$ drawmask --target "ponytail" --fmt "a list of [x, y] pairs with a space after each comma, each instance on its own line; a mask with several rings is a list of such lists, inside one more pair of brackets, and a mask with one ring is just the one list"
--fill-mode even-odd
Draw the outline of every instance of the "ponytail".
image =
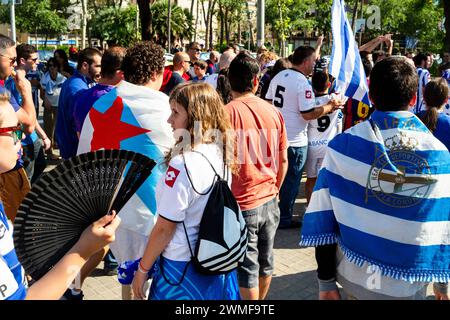
[[430, 131], [435, 132], [439, 115], [439, 110], [443, 105], [447, 101], [449, 93], [447, 81], [441, 78], [430, 80], [430, 82], [426, 85], [424, 92], [423, 98], [427, 108], [427, 112], [420, 118]]
[[429, 107], [421, 119], [428, 129], [432, 132], [433, 132], [436, 130], [439, 113], [436, 107]]

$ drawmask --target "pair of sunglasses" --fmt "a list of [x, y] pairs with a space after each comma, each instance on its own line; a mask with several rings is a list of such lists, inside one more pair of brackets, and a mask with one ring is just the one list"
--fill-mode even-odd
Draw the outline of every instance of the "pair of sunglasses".
[[24, 133], [21, 125], [16, 125], [18, 126], [10, 127], [0, 128], [0, 134], [9, 133], [13, 137], [14, 143], [15, 144], [16, 144], [22, 140]]

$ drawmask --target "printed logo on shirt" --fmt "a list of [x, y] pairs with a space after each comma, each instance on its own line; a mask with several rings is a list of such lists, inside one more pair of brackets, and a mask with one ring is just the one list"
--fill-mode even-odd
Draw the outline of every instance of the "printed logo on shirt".
[[312, 97], [312, 92], [310, 90], [306, 90], [305, 93], [305, 98], [307, 99], [311, 99]]
[[171, 166], [170, 165], [166, 172], [165, 181], [166, 185], [172, 188], [180, 172], [180, 171], [176, 169]]

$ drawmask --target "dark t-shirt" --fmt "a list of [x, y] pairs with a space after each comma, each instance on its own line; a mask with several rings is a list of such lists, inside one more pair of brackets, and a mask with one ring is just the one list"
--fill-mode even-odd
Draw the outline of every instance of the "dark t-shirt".
[[163, 91], [165, 94], [170, 95], [170, 94], [172, 91], [178, 84], [183, 83], [185, 82], [184, 78], [177, 72], [173, 72], [171, 77], [168, 82]]

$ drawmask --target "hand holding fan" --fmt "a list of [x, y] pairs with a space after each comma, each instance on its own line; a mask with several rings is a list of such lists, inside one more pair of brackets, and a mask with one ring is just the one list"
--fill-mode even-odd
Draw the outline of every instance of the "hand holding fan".
[[43, 276], [50, 269], [68, 252], [77, 241], [85, 228], [95, 221], [114, 210], [119, 214], [121, 209], [150, 175], [156, 163], [151, 159], [138, 153], [124, 150], [100, 150], [77, 156], [63, 162], [51, 171], [43, 175], [34, 185], [20, 206], [14, 225], [14, 239], [17, 256], [28, 274], [36, 280]]

